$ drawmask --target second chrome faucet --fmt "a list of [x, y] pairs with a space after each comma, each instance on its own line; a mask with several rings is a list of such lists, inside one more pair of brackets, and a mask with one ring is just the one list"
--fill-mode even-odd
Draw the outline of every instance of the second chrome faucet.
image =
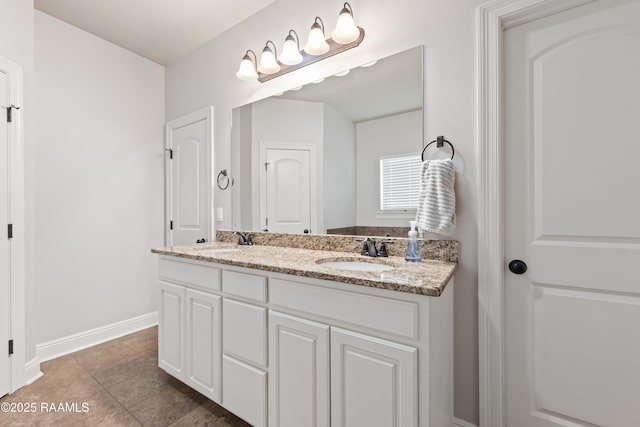
[[238, 231], [234, 231], [233, 234], [238, 236], [238, 245], [242, 245], [247, 246], [253, 245], [253, 240], [252, 242], [253, 234], [250, 234], [246, 235]]
[[395, 243], [391, 240], [383, 240], [380, 244], [379, 250], [376, 246], [376, 242], [371, 237], [367, 237], [363, 239], [356, 239], [356, 241], [364, 243], [360, 254], [364, 256], [375, 257], [388, 257], [388, 254], [386, 245]]

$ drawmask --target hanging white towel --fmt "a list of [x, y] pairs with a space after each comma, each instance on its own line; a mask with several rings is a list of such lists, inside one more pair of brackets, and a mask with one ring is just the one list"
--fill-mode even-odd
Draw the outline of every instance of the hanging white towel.
[[422, 165], [418, 205], [416, 215], [416, 220], [419, 227], [423, 230], [440, 234], [449, 235], [454, 231], [456, 220], [455, 212], [456, 204], [454, 187], [455, 177], [455, 173], [453, 162], [449, 159], [444, 159], [440, 160], [425, 160]]

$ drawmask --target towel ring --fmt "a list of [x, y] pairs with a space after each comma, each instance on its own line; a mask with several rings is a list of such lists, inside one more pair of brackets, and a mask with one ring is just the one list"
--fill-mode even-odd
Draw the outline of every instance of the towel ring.
[[[234, 180], [228, 173], [226, 169], [222, 169], [217, 176], [217, 180], [216, 180], [218, 188], [221, 190], [225, 190], [230, 187], [229, 186], [229, 185], [233, 186], [234, 182]], [[224, 177], [223, 182], [225, 184], [221, 184], [221, 177]]]
[[444, 143], [447, 143], [451, 148], [452, 154], [450, 160], [454, 160], [453, 159], [455, 155], [455, 151], [454, 147], [451, 142], [450, 142], [443, 137], [445, 136], [438, 136], [437, 139], [432, 141], [425, 146], [423, 150], [421, 155], [422, 161], [426, 161], [424, 155], [427, 148], [431, 145], [435, 143], [438, 144], [435, 146], [439, 148], [443, 147]]

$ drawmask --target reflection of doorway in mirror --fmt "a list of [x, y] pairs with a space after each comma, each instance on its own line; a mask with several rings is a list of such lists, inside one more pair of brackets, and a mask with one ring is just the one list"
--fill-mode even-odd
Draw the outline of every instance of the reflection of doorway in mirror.
[[306, 230], [310, 233], [313, 227], [311, 215], [312, 205], [316, 203], [315, 178], [315, 170], [312, 166], [315, 161], [315, 155], [313, 147], [300, 144], [289, 144], [261, 143], [260, 165], [261, 165], [260, 227], [273, 232], [302, 233]]

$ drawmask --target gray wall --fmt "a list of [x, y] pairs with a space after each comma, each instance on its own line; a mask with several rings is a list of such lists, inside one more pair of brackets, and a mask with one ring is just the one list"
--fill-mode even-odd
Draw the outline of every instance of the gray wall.
[[37, 344], [157, 311], [157, 258], [149, 249], [163, 245], [163, 181], [164, 67], [150, 61], [43, 13], [35, 11], [35, 47], [38, 126], [36, 132], [35, 171], [37, 256], [36, 282]]
[[323, 203], [324, 218], [321, 230], [316, 230], [317, 233], [325, 233], [326, 229], [356, 225], [356, 184], [357, 180], [356, 171], [356, 145], [355, 126], [349, 117], [329, 104], [324, 104], [323, 134], [324, 138], [323, 153]]
[[[315, 15], [321, 16], [329, 28], [333, 26], [342, 3], [313, 0], [278, 0], [272, 4], [204, 45], [186, 57], [166, 69], [166, 118], [172, 119], [208, 105], [215, 105], [215, 150], [214, 173], [230, 166], [231, 109], [235, 107], [308, 83], [351, 67], [419, 45], [425, 45], [425, 138], [432, 139], [443, 133], [456, 147], [455, 167], [457, 171], [458, 225], [453, 238], [461, 241], [460, 265], [455, 278], [455, 416], [476, 424], [478, 417], [477, 265], [477, 161], [475, 105], [475, 9], [483, 0], [351, 0], [358, 25], [366, 29], [366, 38], [360, 47], [264, 84], [243, 82], [234, 77], [245, 49], [260, 50], [268, 38], [280, 45], [290, 28], [296, 29], [304, 39]], [[228, 193], [216, 192], [216, 205], [225, 209], [225, 221], [216, 224], [217, 228], [230, 226], [231, 197]]]

